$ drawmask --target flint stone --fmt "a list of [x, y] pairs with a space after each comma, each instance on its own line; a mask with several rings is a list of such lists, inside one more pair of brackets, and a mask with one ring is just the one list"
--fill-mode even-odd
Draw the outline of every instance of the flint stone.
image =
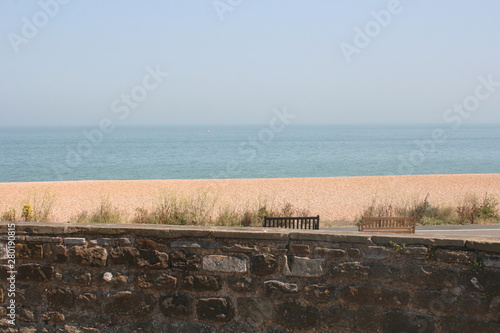
[[243, 273], [247, 272], [247, 260], [241, 259], [236, 257], [220, 255], [210, 255], [203, 257], [203, 269], [209, 271], [230, 272], [239, 273]]
[[285, 265], [284, 274], [288, 276], [313, 277], [318, 277], [324, 275], [325, 273], [323, 266], [325, 259], [314, 259], [299, 257], [289, 257], [285, 256]]

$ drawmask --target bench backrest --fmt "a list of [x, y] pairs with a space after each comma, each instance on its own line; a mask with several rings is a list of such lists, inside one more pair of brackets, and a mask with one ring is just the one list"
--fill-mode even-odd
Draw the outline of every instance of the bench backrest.
[[415, 217], [362, 217], [362, 222], [359, 227], [359, 231], [371, 231], [376, 232], [378, 231], [383, 232], [387, 231], [403, 233], [415, 233], [415, 227], [417, 221]]
[[319, 230], [319, 222], [320, 218], [318, 214], [317, 216], [313, 217], [270, 217], [264, 216], [263, 227], [275, 227], [279, 228], [302, 229], [310, 229]]

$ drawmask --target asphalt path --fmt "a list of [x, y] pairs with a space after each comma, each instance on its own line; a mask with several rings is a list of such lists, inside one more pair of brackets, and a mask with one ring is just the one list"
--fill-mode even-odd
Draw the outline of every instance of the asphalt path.
[[[443, 226], [417, 226], [416, 231], [414, 235], [432, 237], [461, 237], [459, 238], [468, 237], [479, 237], [498, 238], [500, 241], [500, 225], [447, 225]], [[360, 233], [357, 228], [351, 227], [333, 227], [331, 228], [320, 228], [322, 229], [342, 232], [355, 233], [355, 232]], [[379, 233], [366, 232], [366, 233], [379, 234]], [[406, 234], [398, 234], [402, 236]]]

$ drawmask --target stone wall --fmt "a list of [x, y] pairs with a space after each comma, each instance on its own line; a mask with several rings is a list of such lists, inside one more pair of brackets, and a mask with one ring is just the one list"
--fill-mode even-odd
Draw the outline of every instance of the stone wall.
[[361, 234], [342, 235], [323, 231], [294, 231], [278, 229], [235, 229], [134, 225], [92, 225], [17, 223], [15, 227], [15, 314], [15, 326], [9, 324], [9, 257], [13, 252], [10, 248], [7, 223], [1, 223], [2, 235], [0, 239], [1, 277], [0, 306], [0, 331], [5, 332], [222, 332], [230, 333], [341, 332], [500, 332], [500, 242], [426, 238]]

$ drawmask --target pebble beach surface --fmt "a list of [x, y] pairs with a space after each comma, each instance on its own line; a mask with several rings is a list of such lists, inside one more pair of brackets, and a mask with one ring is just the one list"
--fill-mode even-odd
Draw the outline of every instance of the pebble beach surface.
[[0, 213], [13, 206], [19, 212], [25, 203], [33, 204], [34, 200], [42, 201], [43, 197], [53, 197], [53, 205], [51, 217], [52, 222], [67, 222], [72, 217], [83, 211], [91, 211], [97, 208], [103, 199], [107, 199], [116, 207], [132, 217], [137, 207], [150, 208], [165, 194], [182, 197], [205, 196], [215, 203], [215, 209], [231, 206], [242, 208], [255, 207], [260, 203], [279, 206], [287, 202], [300, 209], [308, 209], [311, 215], [320, 215], [322, 221], [353, 221], [375, 200], [380, 203], [407, 204], [417, 200], [422, 200], [428, 195], [429, 203], [439, 205], [457, 205], [468, 195], [483, 196], [487, 193], [500, 199], [500, 174], [462, 174], [460, 175], [428, 175], [304, 178], [237, 179], [171, 180], [70, 181], [48, 182], [0, 183]]

